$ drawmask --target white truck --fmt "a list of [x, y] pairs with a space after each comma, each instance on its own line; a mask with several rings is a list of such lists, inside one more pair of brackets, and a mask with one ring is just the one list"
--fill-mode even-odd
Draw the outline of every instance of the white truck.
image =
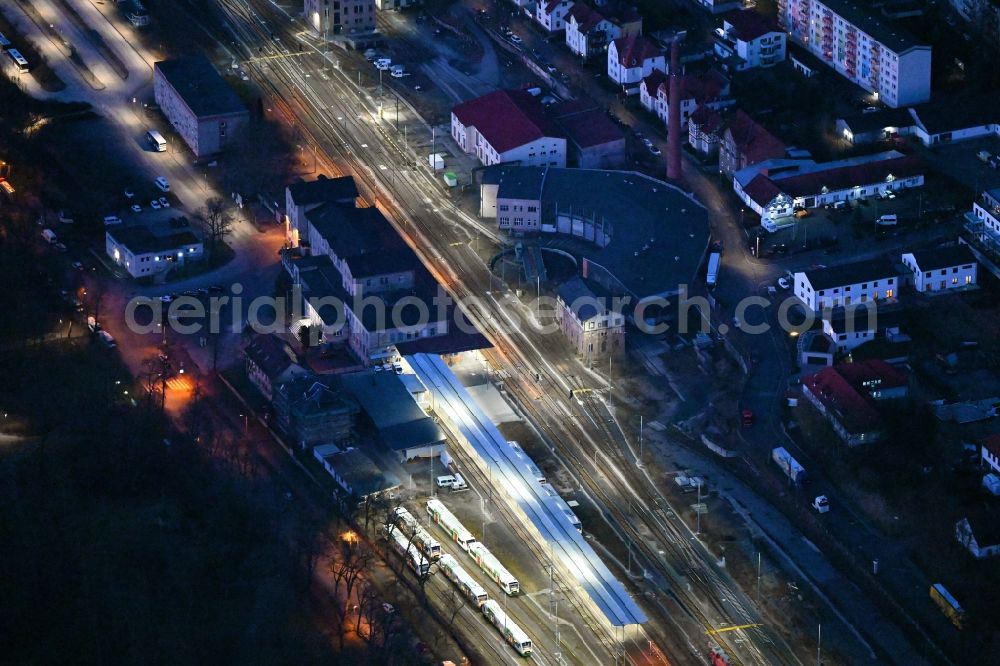
[[713, 288], [717, 282], [719, 268], [720, 264], [721, 256], [719, 252], [713, 252], [709, 258], [706, 277], [706, 285]]
[[772, 458], [786, 476], [796, 485], [801, 485], [805, 479], [805, 470], [784, 447], [777, 447], [772, 450]]

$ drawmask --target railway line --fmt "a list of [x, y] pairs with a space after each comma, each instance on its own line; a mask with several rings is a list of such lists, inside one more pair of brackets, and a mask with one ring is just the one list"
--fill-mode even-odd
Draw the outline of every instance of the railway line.
[[[609, 521], [626, 538], [653, 577], [652, 584], [644, 584], [647, 603], [660, 623], [650, 623], [643, 631], [669, 651], [672, 663], [704, 663], [710, 642], [722, 644], [733, 662], [788, 665], [801, 663], [779, 635], [763, 626], [746, 596], [716, 568], [643, 471], [629, 464], [630, 449], [622, 431], [592, 413], [597, 404], [569, 400], [569, 377], [583, 377], [587, 373], [557, 340], [530, 334], [510, 320], [509, 304], [499, 302], [493, 292], [493, 278], [469, 246], [473, 236], [467, 216], [459, 215], [426, 172], [377, 166], [413, 163], [411, 157], [377, 120], [369, 124], [343, 93], [315, 89], [327, 67], [321, 53], [317, 58], [297, 58], [294, 67], [281, 58], [254, 64], [256, 81], [284, 106], [291, 119], [301, 119], [301, 128], [313, 143], [349, 167], [367, 191], [442, 284], [460, 301], [475, 299], [480, 305], [465, 308], [469, 318], [494, 344], [491, 361], [515, 381], [508, 383], [522, 406], [584, 488], [602, 506]], [[218, 0], [246, 57], [288, 52], [271, 37], [273, 26], [245, 2]], [[590, 382], [577, 378], [578, 388], [602, 388], [595, 376]], [[709, 642], [705, 632], [735, 625], [747, 627], [715, 634]], [[288, 39], [295, 26], [276, 29]], [[349, 90], [350, 82], [339, 81], [340, 91]], [[629, 661], [636, 662], [640, 655], [628, 650]], [[385, 190], [394, 194], [391, 198], [377, 195]]]

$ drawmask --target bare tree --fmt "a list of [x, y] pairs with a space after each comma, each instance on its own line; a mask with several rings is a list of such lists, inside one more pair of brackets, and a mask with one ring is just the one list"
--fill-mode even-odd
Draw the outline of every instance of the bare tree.
[[444, 607], [447, 614], [448, 622], [446, 627], [447, 633], [451, 633], [457, 616], [466, 605], [466, 596], [459, 591], [455, 586], [449, 586], [449, 591], [444, 600]]
[[213, 197], [208, 199], [198, 215], [200, 221], [204, 224], [211, 260], [215, 260], [219, 244], [224, 242], [225, 238], [231, 234], [235, 220], [230, 203], [222, 197]]
[[[340, 650], [344, 645], [344, 639], [347, 629], [347, 619], [353, 605], [352, 601], [355, 590], [359, 581], [371, 571], [371, 566], [374, 560], [372, 554], [364, 544], [356, 543], [351, 540], [341, 540], [342, 547], [336, 558], [330, 565], [330, 571], [334, 579], [334, 606], [338, 622], [339, 640]], [[339, 594], [343, 590], [343, 597]], [[358, 596], [363, 592], [363, 587]]]

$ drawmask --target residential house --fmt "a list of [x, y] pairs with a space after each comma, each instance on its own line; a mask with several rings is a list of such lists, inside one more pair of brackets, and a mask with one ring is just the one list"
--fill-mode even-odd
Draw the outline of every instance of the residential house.
[[721, 140], [720, 134], [724, 124], [721, 111], [703, 103], [688, 117], [688, 144], [699, 154], [707, 158], [713, 157], [717, 154]]
[[1000, 435], [993, 435], [986, 438], [981, 441], [981, 466], [991, 469], [994, 472], [1000, 474]]
[[627, 35], [612, 41], [608, 48], [607, 67], [608, 76], [615, 82], [627, 90], [631, 89], [638, 92], [638, 85], [644, 77], [648, 76], [655, 70], [666, 72], [668, 68], [663, 50], [653, 41], [641, 35]]
[[333, 478], [347, 497], [359, 502], [373, 497], [390, 493], [401, 486], [400, 480], [393, 474], [382, 471], [368, 455], [358, 449], [353, 448], [342, 451], [334, 445], [325, 445], [314, 448], [314, 456]]
[[247, 376], [250, 381], [268, 401], [272, 400], [274, 387], [303, 375], [308, 372], [298, 361], [296, 354], [286, 342], [274, 334], [258, 334], [244, 348]]
[[563, 334], [570, 342], [578, 355], [588, 360], [620, 355], [624, 352], [625, 318], [621, 312], [614, 312], [609, 306], [610, 299], [598, 297], [581, 277], [574, 277], [557, 288], [556, 318]]
[[376, 25], [376, 9], [375, 0], [304, 0], [304, 13], [307, 23], [311, 29], [319, 35], [327, 39], [331, 35], [366, 33], [374, 32]]
[[857, 5], [851, 0], [778, 0], [778, 22], [794, 40], [850, 81], [873, 93], [885, 104], [894, 108], [927, 101], [930, 96], [931, 64], [931, 46], [920, 44], [898, 25], [887, 25], [870, 8]]
[[451, 134], [463, 152], [475, 155], [484, 166], [500, 163], [513, 163], [528, 166], [565, 166], [567, 155], [566, 139], [545, 115], [539, 100], [527, 90], [499, 90], [458, 105], [452, 109]]
[[642, 17], [634, 7], [605, 2], [598, 8], [593, 8], [581, 1], [575, 2], [565, 18], [565, 41], [570, 50], [585, 61], [602, 60], [606, 55], [606, 51], [610, 42], [624, 36], [642, 34]]
[[919, 292], [937, 292], [974, 286], [977, 282], [977, 262], [969, 246], [962, 244], [951, 246], [902, 254], [902, 262], [912, 272], [914, 288]]
[[599, 107], [593, 100], [580, 98], [559, 103], [551, 108], [549, 113], [566, 138], [568, 151], [568, 165], [588, 169], [611, 169], [623, 167], [625, 163], [626, 141], [624, 132], [620, 127], [610, 120], [604, 108]]
[[565, 30], [566, 26], [566, 17], [574, 5], [574, 0], [538, 0], [534, 19], [547, 33], [551, 34]]
[[725, 15], [722, 26], [715, 32], [715, 52], [726, 71], [740, 71], [760, 67], [769, 67], [785, 60], [786, 54], [786, 35], [773, 20], [751, 9], [734, 11]]
[[955, 524], [955, 539], [977, 559], [983, 559], [1000, 555], [1000, 522], [994, 517], [985, 520], [971, 519], [964, 517]]
[[879, 154], [858, 156], [830, 162], [818, 163], [810, 159], [771, 159], [743, 168], [733, 174], [734, 191], [744, 204], [761, 216], [762, 226], [770, 232], [794, 223], [793, 215], [795, 210], [816, 208], [835, 203], [883, 196], [890, 192], [922, 186], [924, 182], [923, 164], [916, 155], [907, 156], [897, 151], [887, 151]]
[[154, 97], [161, 111], [181, 138], [198, 158], [217, 154], [222, 151], [249, 120], [249, 113], [239, 97], [204, 56], [199, 55], [156, 62], [153, 68]]
[[191, 230], [166, 230], [160, 235], [147, 226], [114, 226], [105, 231], [106, 243], [106, 254], [117, 265], [123, 268], [134, 278], [149, 278], [162, 279], [171, 269], [182, 266], [189, 262], [204, 259], [204, 248], [202, 240]]
[[[681, 75], [678, 82], [678, 89], [680, 93], [680, 100], [679, 105], [682, 131], [687, 131], [689, 118], [699, 106], [704, 105], [718, 110], [727, 104], [724, 98], [729, 92], [729, 80], [715, 69], [697, 74], [689, 74]], [[666, 81], [660, 84], [657, 89], [655, 106], [657, 114], [665, 123], [669, 123], [670, 107], [670, 82], [669, 77]]]
[[337, 375], [304, 375], [282, 383], [272, 385], [272, 407], [274, 414], [274, 422], [280, 432], [302, 449], [308, 449], [319, 444], [347, 444], [355, 438], [356, 420], [361, 410], [357, 402], [344, 388]]
[[653, 70], [650, 74], [642, 78], [639, 89], [640, 101], [641, 106], [647, 110], [656, 114], [659, 119], [666, 124], [667, 111], [663, 106], [662, 102], [659, 96], [659, 90], [663, 87], [669, 85], [669, 78], [665, 72], [661, 70]]
[[841, 363], [821, 370], [817, 373], [806, 377], [802, 381], [803, 395], [827, 420], [841, 439], [850, 447], [877, 441], [881, 436], [882, 421], [878, 406], [881, 402], [905, 397], [908, 392], [908, 377], [904, 372], [880, 360], [873, 359], [859, 363]]
[[743, 110], [737, 110], [727, 118], [720, 143], [719, 154], [719, 168], [721, 173], [729, 175], [739, 170], [766, 160], [784, 157], [786, 149], [785, 144], [752, 119]]
[[881, 301], [889, 301], [898, 297], [898, 271], [889, 261], [882, 259], [874, 259], [835, 266], [803, 270], [794, 274], [793, 293], [803, 304], [809, 310], [817, 313], [823, 310]]

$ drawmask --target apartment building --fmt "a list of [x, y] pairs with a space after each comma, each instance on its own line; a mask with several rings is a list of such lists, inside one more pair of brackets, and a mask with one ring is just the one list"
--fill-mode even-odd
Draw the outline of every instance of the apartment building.
[[668, 68], [663, 50], [651, 40], [640, 35], [631, 35], [618, 38], [611, 42], [608, 48], [607, 67], [608, 76], [616, 83], [626, 88], [637, 88], [642, 79], [648, 76], [655, 70], [666, 72]]
[[535, 13], [533, 18], [545, 31], [551, 34], [565, 30], [567, 15], [574, 6], [573, 0], [543, 0], [537, 4]]
[[898, 276], [896, 268], [887, 260], [870, 260], [828, 267], [811, 269], [794, 273], [793, 293], [809, 311], [818, 313], [824, 310], [873, 302], [893, 300], [898, 297]]
[[778, 0], [778, 22], [792, 38], [841, 75], [866, 90], [878, 95], [880, 101], [893, 108], [927, 101], [930, 97], [931, 47], [917, 43], [914, 38], [900, 28], [883, 22], [871, 8], [859, 6], [848, 0]]
[[623, 36], [640, 35], [642, 31], [642, 17], [634, 7], [620, 6], [609, 3], [602, 4], [599, 8], [593, 8], [582, 2], [576, 2], [565, 18], [565, 43], [571, 51], [586, 61], [602, 59], [610, 42]]
[[976, 259], [967, 245], [956, 245], [947, 247], [904, 253], [901, 261], [912, 272], [914, 288], [920, 292], [939, 292], [975, 286], [977, 282], [977, 264]]
[[715, 30], [715, 51], [727, 71], [739, 71], [759, 67], [769, 67], [785, 60], [786, 54], [786, 35], [774, 21], [753, 10], [732, 11], [724, 16], [722, 27]]
[[333, 35], [371, 32], [375, 30], [376, 24], [375, 0], [304, 0], [304, 12], [309, 26], [318, 34], [325, 37]]

